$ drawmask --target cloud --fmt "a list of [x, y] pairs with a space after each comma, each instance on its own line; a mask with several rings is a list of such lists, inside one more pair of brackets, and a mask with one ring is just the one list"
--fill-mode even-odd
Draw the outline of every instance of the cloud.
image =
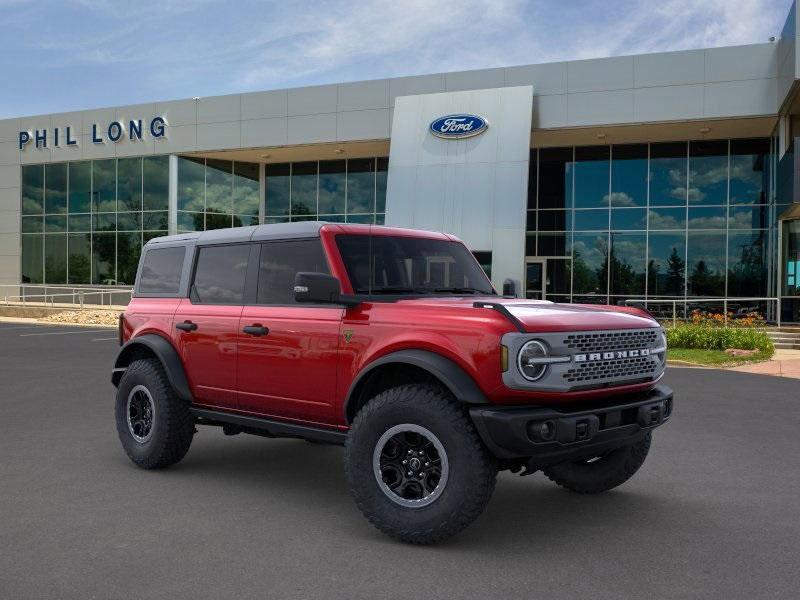
[[624, 192], [611, 192], [613, 193], [604, 195], [601, 204], [605, 206], [609, 206], [609, 199], [612, 206], [617, 207], [634, 207], [640, 205], [630, 195]]
[[0, 65], [7, 81], [24, 82], [0, 97], [0, 113], [22, 114], [34, 109], [52, 112], [93, 106], [348, 81], [691, 48], [760, 42], [780, 33], [790, 0], [662, 0], [658, 3], [641, 0], [563, 2], [559, 0], [406, 0], [402, 2], [366, 0], [356, 3], [334, 0], [285, 2], [246, 0], [234, 3], [217, 0], [140, 0], [134, 3], [94, 0], [52, 3], [19, 0], [0, 0], [4, 15], [0, 28]]
[[651, 230], [680, 230], [684, 229], [685, 225], [683, 217], [676, 218], [670, 211], [676, 214], [683, 214], [684, 209], [663, 209], [659, 210], [649, 210], [649, 226]]

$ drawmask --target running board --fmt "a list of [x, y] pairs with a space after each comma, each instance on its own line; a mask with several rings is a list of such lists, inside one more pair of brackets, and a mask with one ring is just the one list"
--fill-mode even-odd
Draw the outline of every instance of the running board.
[[348, 433], [332, 429], [314, 427], [296, 424], [264, 418], [236, 414], [220, 411], [190, 407], [190, 413], [197, 419], [203, 419], [198, 424], [221, 425], [229, 424], [241, 427], [244, 432], [254, 433], [274, 437], [302, 438], [330, 444], [344, 445]]

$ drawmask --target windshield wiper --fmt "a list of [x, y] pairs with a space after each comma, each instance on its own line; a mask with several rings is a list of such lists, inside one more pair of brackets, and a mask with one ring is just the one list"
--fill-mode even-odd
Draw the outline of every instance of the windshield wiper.
[[403, 286], [385, 286], [371, 289], [365, 288], [358, 288], [355, 293], [372, 294], [389, 294], [412, 293], [416, 293], [420, 291], [414, 288]]
[[491, 292], [473, 287], [453, 287], [431, 288], [415, 288], [407, 286], [385, 286], [370, 289], [366, 288], [357, 288], [355, 294], [419, 294], [423, 295], [440, 293], [469, 294], [496, 295]]

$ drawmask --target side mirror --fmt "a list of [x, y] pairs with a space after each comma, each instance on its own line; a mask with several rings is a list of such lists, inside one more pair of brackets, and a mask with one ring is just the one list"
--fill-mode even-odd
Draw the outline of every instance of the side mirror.
[[503, 296], [510, 297], [516, 297], [516, 283], [511, 279], [509, 278], [504, 280], [503, 285]]
[[340, 302], [341, 288], [341, 284], [337, 278], [324, 273], [312, 272], [298, 272], [295, 277], [294, 290], [295, 301], [299, 303], [317, 303], [324, 304]]

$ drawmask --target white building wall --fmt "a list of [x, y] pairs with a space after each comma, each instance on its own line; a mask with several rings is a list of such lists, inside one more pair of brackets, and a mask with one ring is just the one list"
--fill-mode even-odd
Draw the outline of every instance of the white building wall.
[[[20, 231], [21, 224], [20, 213], [20, 154], [17, 148], [17, 133], [15, 125], [9, 126], [8, 122], [0, 121], [0, 286], [19, 283], [21, 278], [20, 251], [21, 244]], [[18, 293], [11, 288], [0, 287], [0, 297]]]
[[[525, 227], [533, 90], [531, 86], [478, 90], [396, 97], [395, 102], [388, 175], [386, 225], [445, 231], [461, 237], [473, 251], [492, 251], [492, 279], [498, 290], [506, 278], [513, 279], [521, 290], [525, 252]], [[437, 118], [454, 113], [476, 114], [486, 119], [490, 125], [485, 133], [467, 139], [444, 139], [431, 135], [429, 124]]]

